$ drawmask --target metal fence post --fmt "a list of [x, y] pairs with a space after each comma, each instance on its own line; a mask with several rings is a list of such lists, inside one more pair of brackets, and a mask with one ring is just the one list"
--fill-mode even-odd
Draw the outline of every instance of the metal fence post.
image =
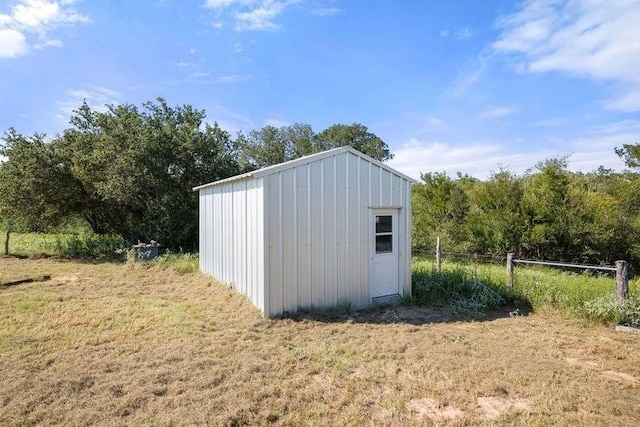
[[442, 261], [441, 256], [441, 237], [437, 236], [436, 249], [436, 267], [439, 274], [441, 271], [441, 265]]

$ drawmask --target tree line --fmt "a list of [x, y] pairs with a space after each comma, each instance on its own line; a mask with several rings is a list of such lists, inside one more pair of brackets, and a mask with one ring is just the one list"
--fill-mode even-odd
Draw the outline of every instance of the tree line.
[[[413, 186], [413, 247], [433, 249], [437, 236], [442, 236], [445, 250], [458, 253], [503, 256], [508, 252], [515, 252], [519, 257], [570, 261], [583, 263], [610, 264], [619, 258], [637, 263], [640, 259], [640, 174], [630, 170], [619, 172], [603, 168], [588, 173], [572, 172], [567, 169], [567, 157], [544, 160], [520, 176], [502, 168], [491, 174], [487, 180], [479, 180], [466, 175], [448, 176], [444, 173], [425, 173], [419, 183]], [[629, 168], [638, 170], [640, 166], [640, 144], [629, 144], [615, 150]]]
[[0, 145], [0, 198], [0, 220], [8, 231], [42, 232], [54, 230], [67, 222], [85, 223], [97, 234], [118, 234], [130, 242], [155, 240], [172, 249], [192, 250], [197, 248], [197, 194], [191, 191], [194, 186], [226, 178], [256, 169], [340, 146], [348, 145], [380, 161], [392, 158], [386, 143], [361, 124], [336, 124], [316, 134], [308, 124], [298, 124], [278, 128], [269, 126], [233, 137], [214, 123], [205, 122], [206, 112], [187, 105], [171, 107], [160, 97], [154, 102], [146, 102], [140, 107], [131, 104], [109, 105], [105, 111], [92, 109], [85, 101], [72, 115], [67, 129], [49, 140], [44, 134], [24, 135], [12, 129], [5, 131]]
[[[97, 234], [117, 234], [130, 242], [155, 240], [172, 249], [197, 249], [198, 222], [197, 218], [198, 198], [192, 187], [332, 148], [348, 145], [380, 161], [392, 158], [387, 144], [361, 124], [336, 124], [316, 134], [308, 123], [279, 127], [268, 126], [233, 136], [214, 123], [205, 121], [206, 113], [189, 105], [170, 106], [161, 97], [140, 107], [131, 104], [111, 105], [104, 110], [96, 110], [83, 103], [71, 116], [68, 129], [49, 139], [44, 134], [24, 135], [9, 128], [0, 141], [0, 195], [0, 221], [7, 231], [50, 232], [65, 223], [84, 224]], [[640, 144], [629, 144], [615, 150], [630, 170], [618, 172], [602, 168], [590, 173], [570, 172], [565, 158], [547, 159], [520, 176], [502, 168], [485, 180], [459, 174], [453, 177], [441, 172], [423, 173], [419, 183], [413, 186], [412, 202], [413, 220], [412, 241], [414, 248], [433, 248], [437, 236], [443, 237], [445, 251], [503, 256], [510, 251], [522, 257], [608, 264], [618, 259], [640, 262]]]

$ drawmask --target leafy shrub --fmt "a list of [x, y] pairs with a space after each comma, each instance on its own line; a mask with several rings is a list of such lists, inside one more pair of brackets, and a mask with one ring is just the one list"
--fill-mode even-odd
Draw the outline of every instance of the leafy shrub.
[[450, 269], [443, 269], [440, 273], [433, 267], [429, 268], [425, 263], [416, 262], [413, 266], [412, 273], [412, 283], [413, 297], [418, 304], [425, 305], [433, 305], [445, 307], [454, 314], [460, 316], [481, 317], [488, 311], [505, 303], [504, 290], [496, 286], [492, 286], [479, 279], [476, 269], [457, 266]]
[[65, 239], [56, 237], [55, 252], [62, 256], [73, 258], [113, 258], [120, 257], [127, 252], [127, 245], [124, 239], [118, 235], [79, 234], [75, 234]]
[[637, 327], [640, 327], [640, 298], [617, 299], [613, 293], [584, 303], [583, 310], [584, 315], [592, 320], [615, 323], [622, 323]]
[[170, 267], [181, 273], [191, 273], [199, 271], [199, 258], [198, 253], [181, 252], [174, 253], [168, 250], [166, 252], [154, 260], [152, 262], [162, 266]]

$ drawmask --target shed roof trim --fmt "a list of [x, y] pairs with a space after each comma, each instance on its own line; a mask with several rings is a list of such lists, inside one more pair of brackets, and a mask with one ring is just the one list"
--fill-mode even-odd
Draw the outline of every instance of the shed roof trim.
[[250, 179], [259, 178], [288, 169], [293, 168], [330, 157], [336, 156], [345, 153], [350, 153], [383, 169], [395, 175], [412, 183], [417, 182], [414, 179], [390, 167], [385, 164], [362, 153], [349, 146], [344, 146], [322, 152], [302, 157], [278, 164], [270, 166], [250, 172], [194, 187], [192, 191], [195, 191], [228, 183], [245, 179]]

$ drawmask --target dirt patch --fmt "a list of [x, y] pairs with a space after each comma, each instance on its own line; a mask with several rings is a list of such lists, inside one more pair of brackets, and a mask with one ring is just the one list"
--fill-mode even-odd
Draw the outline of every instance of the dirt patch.
[[573, 358], [569, 357], [564, 360], [571, 365], [576, 366], [583, 368], [590, 369], [595, 369], [599, 368], [599, 366], [596, 362], [584, 360], [582, 360], [575, 358]]
[[[606, 378], [615, 381], [630, 384], [638, 384], [638, 379], [631, 375], [621, 372], [610, 370], [599, 371], [601, 375]], [[576, 366], [587, 369], [599, 370], [599, 366], [596, 362], [590, 361], [581, 360], [576, 358], [566, 358], [567, 363]]]
[[78, 281], [79, 279], [77, 275], [57, 275], [53, 277], [56, 281], [60, 282], [69, 283], [73, 283]]
[[494, 419], [507, 412], [515, 409], [516, 410], [529, 411], [531, 407], [530, 402], [525, 399], [508, 397], [510, 398], [490, 397], [479, 397], [477, 400], [477, 404], [484, 416], [489, 419]]
[[436, 322], [441, 321], [446, 319], [445, 314], [440, 310], [432, 309], [424, 307], [415, 307], [397, 306], [394, 311], [399, 318], [410, 323], [414, 321], [427, 322]]
[[445, 405], [439, 405], [435, 400], [428, 398], [422, 398], [418, 399], [413, 399], [408, 402], [406, 406], [408, 410], [415, 414], [417, 418], [427, 417], [433, 420], [450, 419], [455, 419], [464, 415], [463, 411], [453, 406]]
[[620, 382], [632, 384], [638, 384], [638, 379], [633, 376], [629, 375], [625, 373], [613, 371], [601, 371], [601, 375], [609, 379]]

